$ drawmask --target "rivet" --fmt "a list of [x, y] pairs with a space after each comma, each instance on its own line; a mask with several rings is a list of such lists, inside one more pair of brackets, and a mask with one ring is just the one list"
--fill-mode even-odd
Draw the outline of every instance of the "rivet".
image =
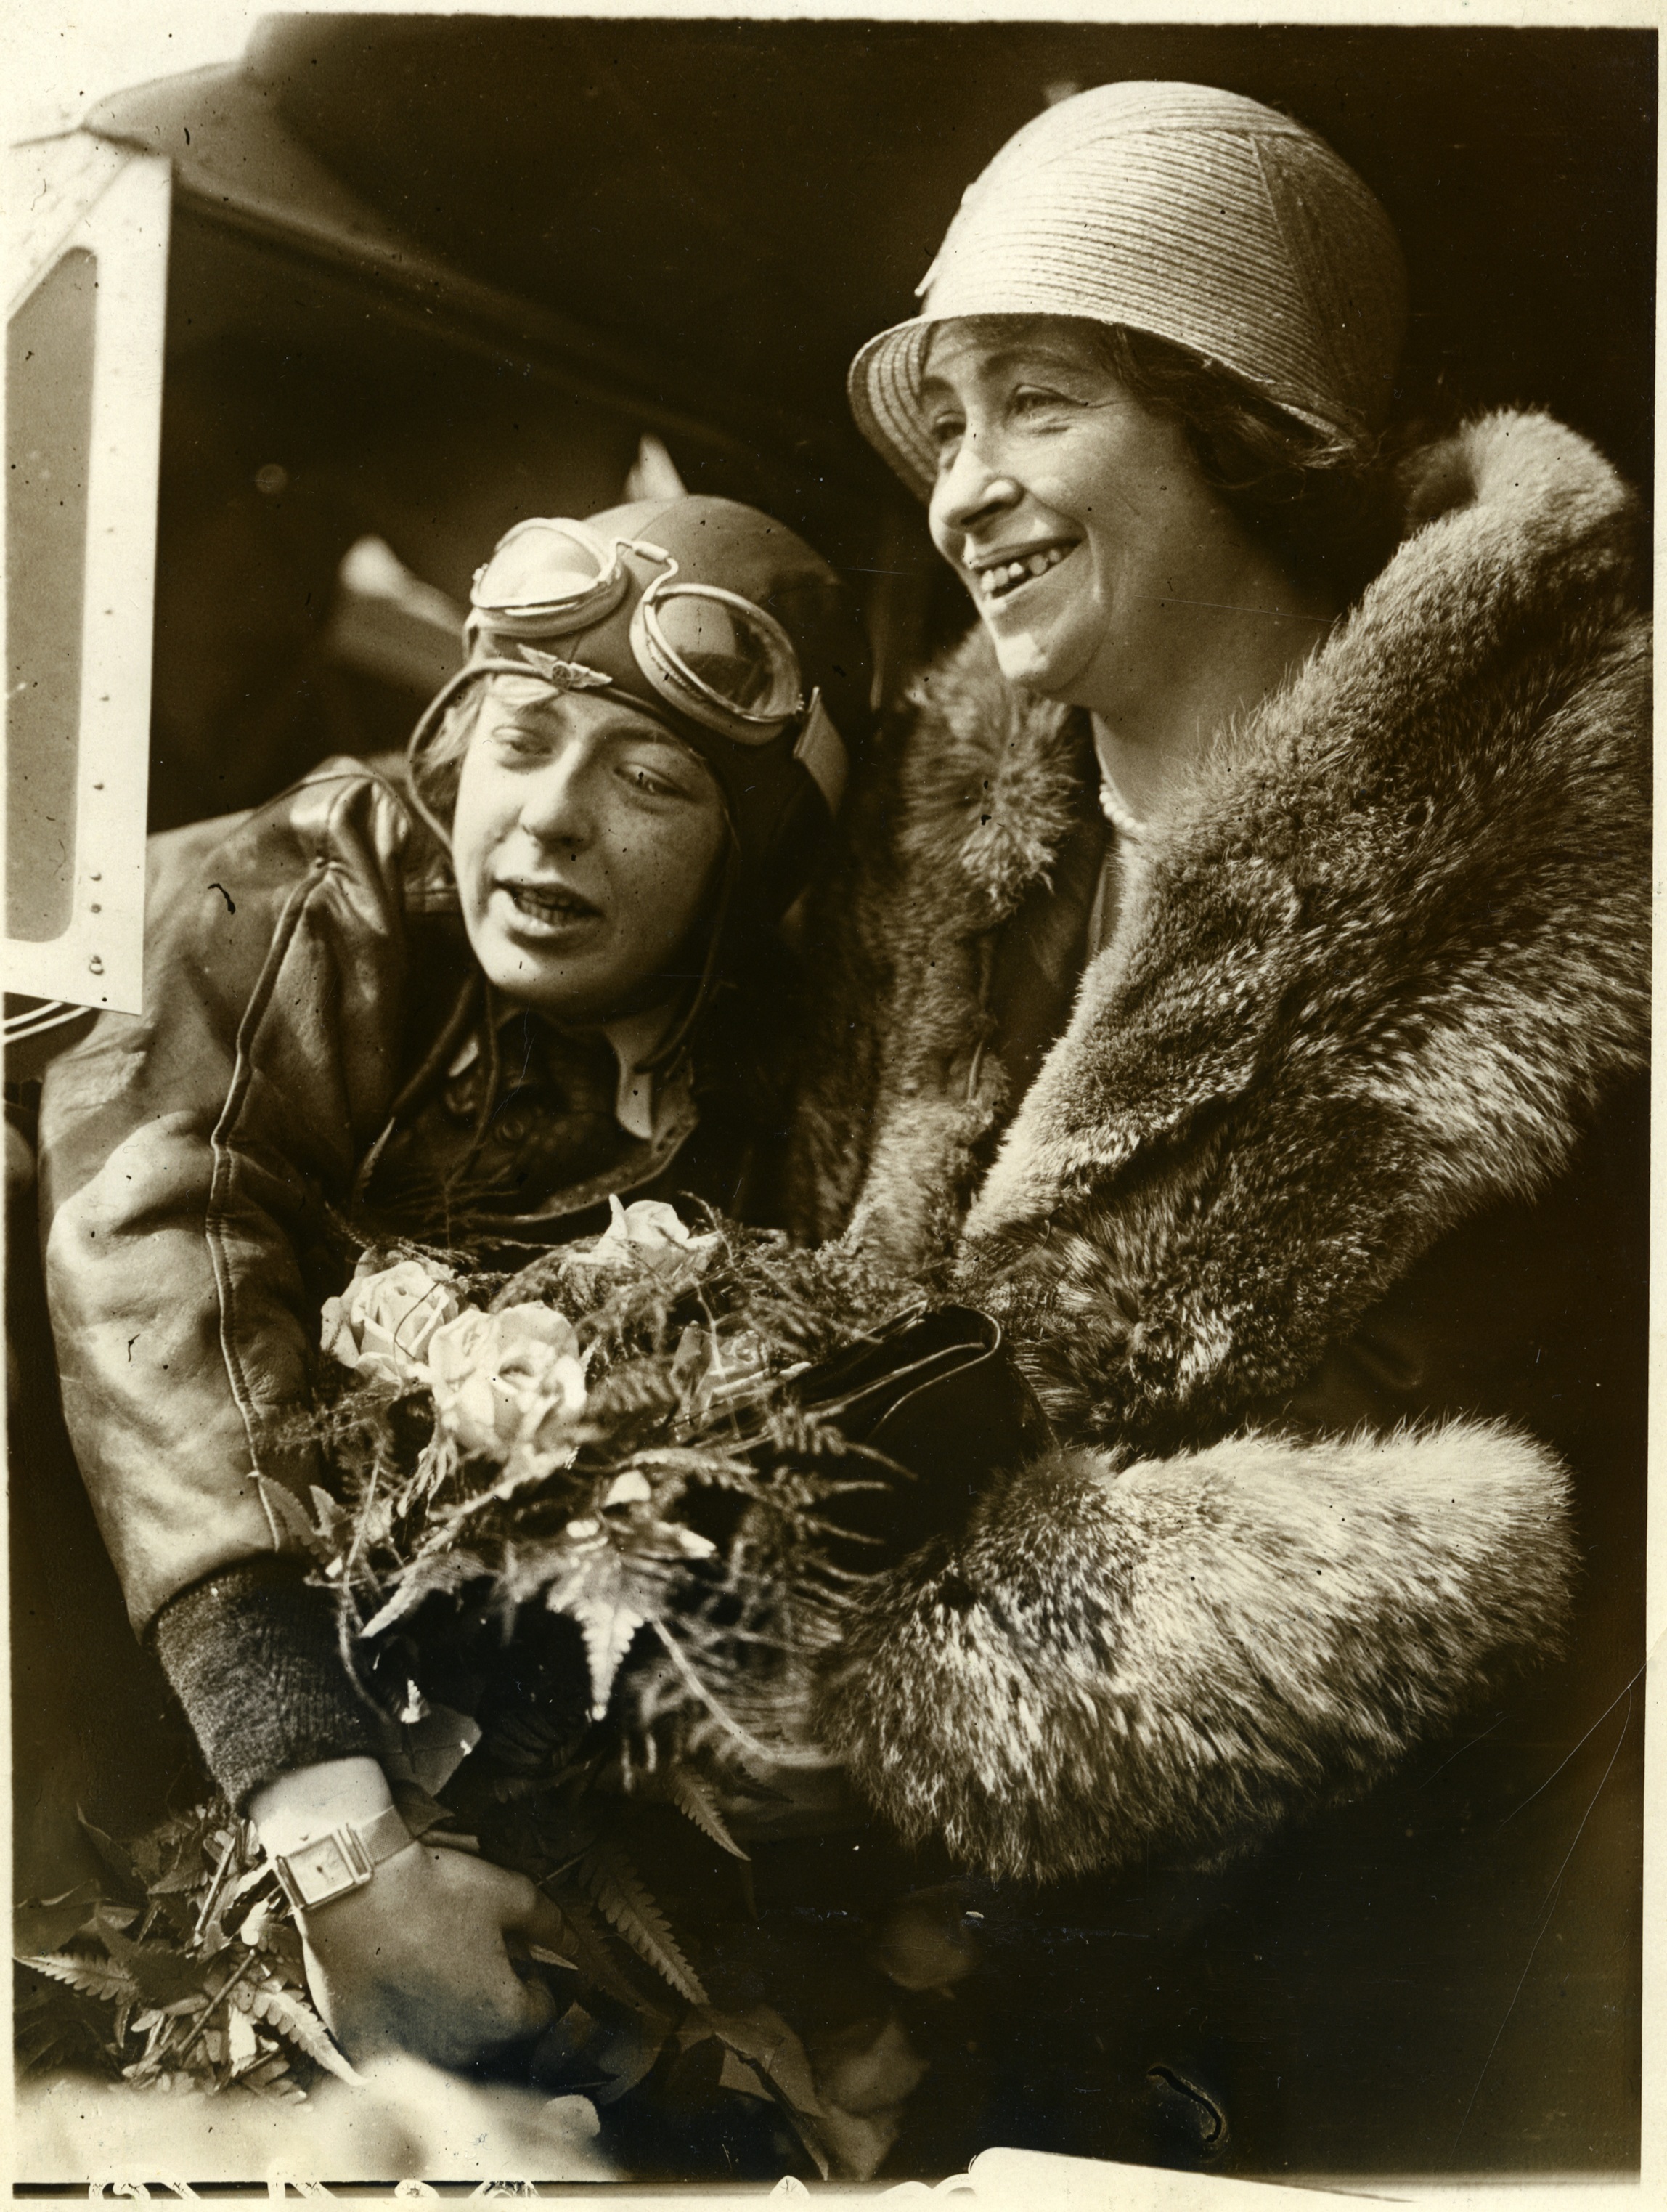
[[101, 913], [101, 905], [97, 902], [93, 902], [90, 907], [90, 911], [94, 914]]
[[94, 955], [89, 959], [88, 965], [90, 972], [98, 975], [104, 973], [104, 964], [100, 957]]
[[92, 787], [94, 791], [102, 791], [105, 787], [104, 784], [101, 782], [94, 782]]

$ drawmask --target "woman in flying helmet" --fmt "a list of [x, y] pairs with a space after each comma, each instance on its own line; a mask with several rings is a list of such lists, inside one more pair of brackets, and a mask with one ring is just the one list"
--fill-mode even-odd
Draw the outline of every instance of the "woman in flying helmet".
[[[418, 724], [403, 785], [356, 760], [332, 759], [266, 806], [167, 835], [152, 848], [144, 1014], [105, 1016], [48, 1071], [41, 1104], [40, 1189], [46, 1278], [68, 1429], [136, 1630], [161, 1661], [217, 1782], [312, 1891], [303, 1915], [312, 1991], [350, 2051], [392, 2042], [456, 2064], [538, 2028], [549, 1998], [513, 1972], [505, 1939], [536, 1941], [551, 1911], [528, 1881], [464, 1854], [414, 1848], [379, 1765], [373, 1720], [339, 1658], [332, 1603], [270, 1522], [257, 1475], [306, 1487], [320, 1472], [294, 1439], [326, 1296], [341, 1290], [352, 1260], [337, 1221], [506, 1258], [603, 1226], [609, 1197], [694, 1197], [756, 1212], [773, 1104], [770, 1046], [783, 1036], [785, 957], [777, 930], [830, 825], [868, 707], [868, 652], [857, 606], [832, 569], [789, 530], [731, 501], [683, 496], [511, 530], [474, 580], [466, 663]], [[373, 1878], [339, 1891], [323, 1858], [308, 1877], [306, 1845], [350, 1830]]]

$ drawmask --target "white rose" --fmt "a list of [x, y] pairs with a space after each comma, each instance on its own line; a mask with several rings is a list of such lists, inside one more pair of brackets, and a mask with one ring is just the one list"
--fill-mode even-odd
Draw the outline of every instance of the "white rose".
[[674, 1270], [688, 1261], [699, 1261], [720, 1241], [716, 1232], [695, 1236], [670, 1204], [648, 1199], [624, 1206], [616, 1196], [609, 1196], [610, 1224], [591, 1244], [571, 1247], [568, 1258], [585, 1264], [612, 1267], [646, 1267], [657, 1273]]
[[463, 1301], [450, 1271], [433, 1270], [415, 1260], [403, 1260], [390, 1268], [366, 1271], [364, 1263], [342, 1297], [327, 1299], [322, 1310], [322, 1350], [363, 1377], [397, 1393], [429, 1383], [426, 1356], [435, 1332], [461, 1312]]
[[555, 1449], [584, 1409], [585, 1380], [575, 1333], [563, 1315], [543, 1304], [524, 1304], [489, 1314], [470, 1309], [434, 1333], [428, 1347], [429, 1369], [438, 1420], [464, 1449], [503, 1460], [518, 1446], [541, 1450]]

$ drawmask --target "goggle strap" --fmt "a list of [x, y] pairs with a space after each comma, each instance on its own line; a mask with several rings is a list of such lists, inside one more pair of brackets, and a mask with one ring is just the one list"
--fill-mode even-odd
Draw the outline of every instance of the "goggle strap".
[[449, 855], [451, 849], [450, 827], [441, 823], [422, 797], [418, 780], [421, 750], [460, 692], [485, 667], [508, 664], [468, 663], [450, 678], [428, 703], [419, 718], [405, 749], [408, 794], [411, 805], [439, 842], [443, 850]]
[[664, 576], [654, 579], [647, 588], [652, 589], [656, 584], [669, 583], [681, 573], [681, 565], [677, 559], [665, 550], [649, 542], [616, 537], [613, 541], [615, 550], [634, 551], [640, 556], [663, 565], [665, 571]]
[[691, 1032], [711, 997], [716, 979], [718, 959], [741, 875], [740, 845], [731, 827], [725, 850], [723, 878], [712, 915], [700, 976], [684, 1013], [654, 1052], [640, 1064], [645, 1072], [658, 1074], [672, 1066], [687, 1048]]
[[850, 764], [848, 750], [823, 703], [820, 686], [813, 693], [793, 754], [819, 788], [831, 815], [837, 817], [847, 783]]

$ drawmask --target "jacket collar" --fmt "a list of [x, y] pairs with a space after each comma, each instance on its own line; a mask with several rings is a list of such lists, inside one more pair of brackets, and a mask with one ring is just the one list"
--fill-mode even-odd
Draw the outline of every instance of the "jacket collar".
[[[614, 1054], [617, 1069], [615, 1118], [622, 1131], [640, 1142], [653, 1142], [669, 1120], [670, 1091], [686, 1090], [687, 1085], [667, 1086], [647, 1064], [668, 1035], [680, 1011], [680, 1002], [675, 999], [643, 1012], [597, 1025]], [[482, 1035], [478, 1027], [467, 1036], [446, 1069], [450, 1078], [461, 1077], [481, 1057]], [[533, 1018], [542, 1019], [536, 1012], [519, 1006], [500, 1006], [496, 1026], [500, 1031], [530, 1011]], [[552, 1023], [551, 1035], [562, 1034]]]

